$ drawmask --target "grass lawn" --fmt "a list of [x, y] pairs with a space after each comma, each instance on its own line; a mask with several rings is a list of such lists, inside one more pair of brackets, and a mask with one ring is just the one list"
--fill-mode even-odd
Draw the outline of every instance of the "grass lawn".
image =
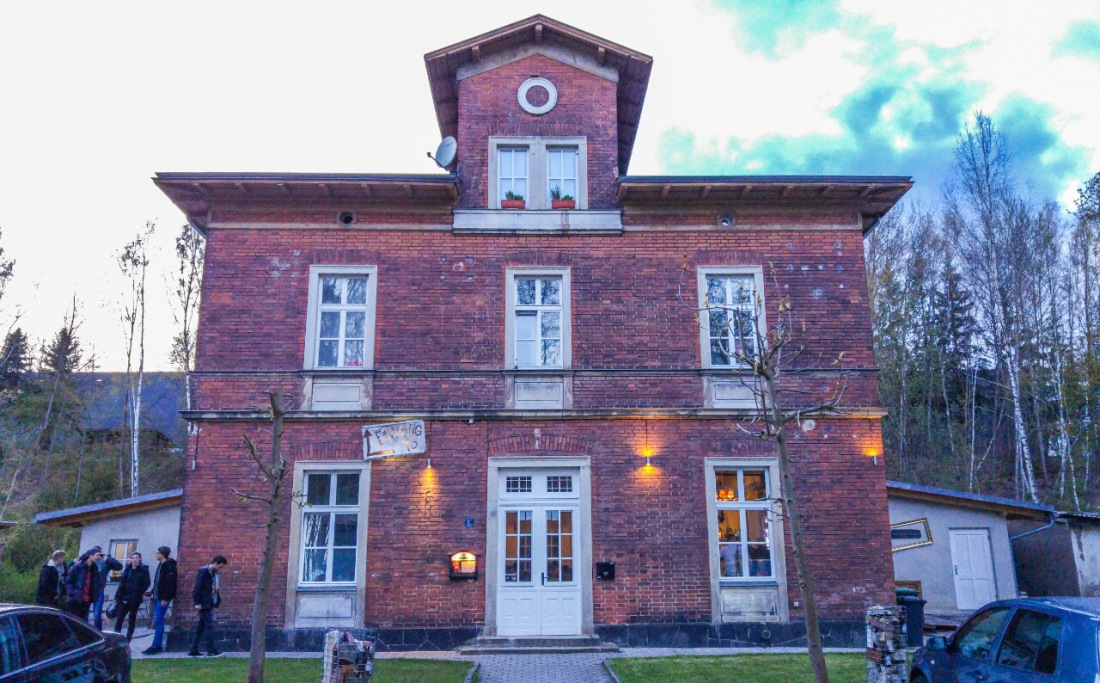
[[[243, 681], [247, 678], [248, 658], [222, 658], [215, 659], [146, 659], [133, 661], [132, 683], [221, 683]], [[469, 662], [402, 659], [375, 660], [375, 679], [387, 683], [462, 683], [471, 666]], [[268, 659], [265, 666], [265, 683], [320, 683], [322, 660], [317, 659]]]
[[[712, 683], [716, 681], [736, 681], [740, 683], [799, 683], [813, 680], [808, 656], [804, 654], [779, 654], [775, 655], [750, 655], [686, 657], [636, 658], [613, 658], [608, 661], [623, 683], [652, 683], [660, 681], [683, 683]], [[863, 654], [856, 653], [826, 654], [827, 666], [831, 681], [837, 683], [861, 683], [866, 681], [866, 660]]]

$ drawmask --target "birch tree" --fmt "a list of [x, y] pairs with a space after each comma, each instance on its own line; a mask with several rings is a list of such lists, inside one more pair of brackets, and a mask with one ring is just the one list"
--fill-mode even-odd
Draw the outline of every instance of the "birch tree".
[[[149, 262], [148, 255], [149, 243], [157, 226], [152, 222], [148, 222], [144, 230], [122, 249], [117, 258], [118, 265], [128, 284], [121, 317], [126, 341], [126, 416], [130, 455], [130, 496], [137, 496], [140, 488], [140, 467], [142, 392], [144, 383], [145, 357], [146, 280]], [[120, 487], [123, 485], [120, 471]]]
[[[179, 330], [172, 341], [171, 360], [176, 369], [184, 373], [186, 410], [191, 410], [191, 394], [190, 373], [194, 366], [199, 307], [205, 256], [205, 240], [199, 232], [189, 224], [184, 224], [176, 238], [175, 245], [178, 268], [175, 284], [173, 314]], [[189, 423], [189, 431], [194, 429], [193, 423]]]

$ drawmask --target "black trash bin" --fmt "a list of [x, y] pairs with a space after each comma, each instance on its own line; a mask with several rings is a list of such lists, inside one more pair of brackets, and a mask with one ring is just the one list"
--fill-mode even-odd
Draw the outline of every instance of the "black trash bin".
[[909, 647], [920, 647], [924, 645], [923, 639], [924, 621], [924, 607], [927, 601], [919, 597], [914, 589], [900, 588], [896, 590], [898, 605], [905, 608], [905, 628], [907, 635], [907, 643]]

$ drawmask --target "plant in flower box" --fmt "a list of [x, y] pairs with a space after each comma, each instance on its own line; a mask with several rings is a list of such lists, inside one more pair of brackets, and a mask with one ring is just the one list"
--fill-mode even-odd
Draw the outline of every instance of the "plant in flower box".
[[516, 194], [512, 191], [507, 191], [504, 199], [501, 200], [501, 208], [506, 209], [525, 209], [525, 201], [523, 195]]
[[551, 190], [551, 204], [553, 209], [575, 209], [575, 201], [573, 195], [563, 194], [560, 186], [554, 186]]

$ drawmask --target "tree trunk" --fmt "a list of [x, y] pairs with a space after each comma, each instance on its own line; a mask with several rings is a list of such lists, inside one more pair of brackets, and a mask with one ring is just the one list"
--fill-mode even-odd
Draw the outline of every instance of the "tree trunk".
[[248, 683], [263, 683], [266, 648], [266, 632], [271, 578], [276, 558], [281, 520], [281, 506], [284, 497], [283, 488], [287, 464], [281, 456], [281, 445], [283, 429], [282, 391], [276, 391], [269, 394], [272, 410], [272, 440], [269, 470], [264, 475], [270, 488], [267, 500], [267, 516], [264, 549], [261, 559], [260, 572], [255, 591], [252, 613], [250, 654], [248, 672]]
[[824, 655], [815, 595], [816, 585], [805, 554], [803, 521], [799, 502], [791, 475], [791, 468], [788, 448], [784, 432], [784, 418], [781, 412], [778, 388], [774, 377], [769, 374], [762, 374], [768, 404], [765, 410], [771, 413], [768, 421], [774, 426], [774, 438], [777, 446], [780, 474], [783, 485], [783, 499], [784, 511], [789, 523], [796, 574], [803, 600], [807, 634], [807, 645], [815, 683], [828, 683], [829, 679]]

